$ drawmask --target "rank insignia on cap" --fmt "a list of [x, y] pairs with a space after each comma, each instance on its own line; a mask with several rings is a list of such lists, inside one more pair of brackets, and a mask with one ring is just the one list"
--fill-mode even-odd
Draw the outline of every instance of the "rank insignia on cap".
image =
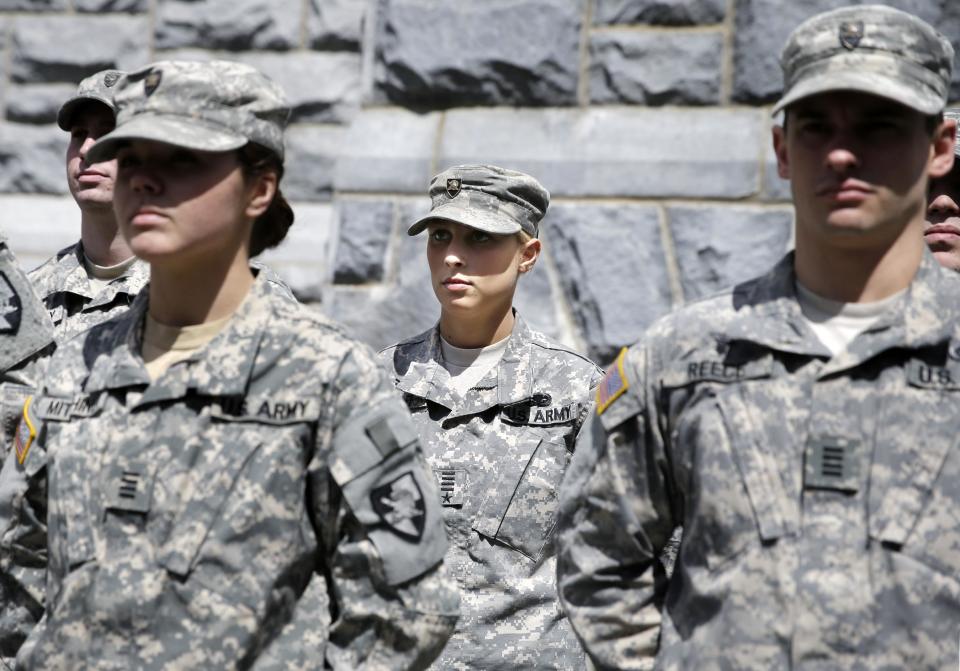
[[36, 436], [36, 429], [33, 422], [30, 417], [29, 412], [30, 405], [32, 401], [32, 396], [28, 396], [24, 403], [22, 415], [16, 429], [14, 445], [18, 463], [22, 465]]
[[855, 22], [845, 22], [839, 25], [839, 40], [841, 45], [845, 48], [849, 50], [855, 49], [859, 44], [863, 37], [864, 33], [864, 25], [862, 21]]
[[596, 400], [598, 415], [602, 414], [614, 401], [627, 391], [629, 385], [623, 369], [624, 358], [628, 350], [625, 346], [620, 352], [616, 360], [609, 368], [597, 389]]
[[413, 542], [419, 541], [422, 536], [425, 525], [426, 507], [422, 492], [411, 471], [408, 471], [393, 480], [372, 490], [370, 494], [373, 509], [390, 530], [403, 539]]
[[160, 83], [162, 78], [162, 72], [158, 70], [153, 70], [148, 73], [144, 79], [144, 91], [146, 96], [149, 96], [156, 90]]
[[21, 302], [19, 296], [4, 273], [0, 271], [0, 333], [17, 333], [20, 324], [22, 308]]
[[120, 78], [120, 73], [115, 71], [109, 71], [104, 77], [104, 85], [108, 88], [113, 87]]
[[446, 193], [452, 198], [456, 197], [460, 193], [462, 186], [461, 180], [457, 178], [448, 178], [446, 184]]

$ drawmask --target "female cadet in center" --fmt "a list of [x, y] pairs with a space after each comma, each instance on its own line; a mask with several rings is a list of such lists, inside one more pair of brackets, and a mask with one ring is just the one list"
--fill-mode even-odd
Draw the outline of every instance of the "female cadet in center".
[[584, 669], [583, 653], [559, 606], [556, 593], [553, 531], [557, 510], [557, 491], [602, 372], [591, 361], [529, 328], [513, 308], [513, 297], [521, 276], [531, 271], [539, 256], [538, 225], [549, 204], [549, 193], [531, 176], [493, 166], [458, 166], [436, 176], [430, 184], [431, 212], [408, 228], [411, 236], [427, 230], [426, 253], [433, 289], [440, 304], [440, 322], [432, 329], [380, 352], [415, 419], [429, 461], [439, 482], [442, 504], [451, 548], [446, 559], [461, 587], [461, 620], [434, 669]]
[[[46, 618], [34, 629], [18, 656], [17, 669], [423, 669], [435, 658], [456, 621], [457, 595], [442, 566], [445, 542], [438, 494], [405, 407], [372, 353], [315, 313], [272, 290], [265, 278], [251, 274], [248, 257], [282, 241], [293, 215], [277, 188], [282, 175], [283, 130], [289, 111], [280, 88], [253, 68], [230, 62], [193, 63], [159, 62], [127, 75], [116, 87], [117, 127], [88, 150], [94, 160], [118, 158], [114, 209], [132, 251], [150, 264], [151, 280], [127, 313], [91, 329], [58, 349], [41, 392], [26, 404], [14, 449], [0, 480], [0, 566], [47, 563]], [[301, 627], [302, 635], [288, 636], [284, 629], [294, 616]]]

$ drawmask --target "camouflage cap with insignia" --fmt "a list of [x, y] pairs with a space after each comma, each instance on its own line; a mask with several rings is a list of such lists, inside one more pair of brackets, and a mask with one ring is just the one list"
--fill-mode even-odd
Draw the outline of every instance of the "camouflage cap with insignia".
[[279, 85], [251, 66], [231, 61], [163, 61], [148, 65], [127, 75], [119, 82], [114, 98], [117, 109], [117, 128], [93, 144], [88, 153], [88, 161], [102, 161], [113, 157], [123, 140], [150, 140], [202, 151], [231, 151], [252, 142], [271, 150], [282, 160], [284, 155], [283, 133], [290, 111], [286, 97]]
[[76, 93], [61, 106], [57, 118], [57, 123], [60, 128], [70, 132], [74, 114], [82, 105], [93, 101], [104, 105], [115, 115], [116, 109], [113, 98], [116, 86], [125, 73], [118, 70], [108, 69], [96, 73], [84, 79], [80, 82]]
[[443, 220], [461, 224], [490, 233], [505, 235], [524, 231], [534, 237], [538, 236], [538, 226], [549, 205], [550, 193], [534, 178], [524, 173], [491, 165], [464, 165], [450, 168], [431, 179], [428, 193], [431, 198], [431, 211], [408, 227], [407, 235], [416, 236], [433, 220]]
[[883, 5], [865, 5], [838, 9], [819, 14], [807, 20], [794, 30], [783, 49], [780, 60], [784, 78], [783, 95], [773, 109], [774, 115], [798, 100], [816, 94], [838, 90], [858, 91], [890, 99], [927, 115], [939, 114], [946, 104], [952, 72], [954, 51], [949, 41], [924, 21], [908, 13]]

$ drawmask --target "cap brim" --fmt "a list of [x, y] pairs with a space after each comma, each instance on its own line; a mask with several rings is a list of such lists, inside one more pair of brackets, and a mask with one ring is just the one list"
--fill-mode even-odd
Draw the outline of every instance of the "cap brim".
[[143, 140], [159, 142], [196, 150], [217, 152], [237, 149], [248, 143], [248, 139], [244, 136], [199, 119], [142, 114], [127, 121], [99, 139], [88, 151], [87, 160], [94, 163], [112, 159], [123, 142], [133, 140]]
[[860, 92], [888, 99], [927, 115], [939, 114], [945, 106], [945, 99], [931, 89], [919, 90], [917, 86], [909, 86], [895, 76], [898, 71], [892, 64], [884, 73], [872, 68], [863, 68], [861, 60], [851, 60], [848, 67], [839, 67], [836, 61], [827, 61], [811, 66], [811, 71], [805, 73], [795, 85], [785, 93], [771, 111], [774, 116], [788, 106], [804, 98], [823, 93], [842, 90]]
[[519, 223], [501, 214], [490, 212], [474, 207], [463, 207], [449, 202], [435, 208], [408, 227], [407, 232], [408, 236], [415, 236], [424, 230], [431, 221], [438, 220], [461, 224], [482, 231], [498, 235], [511, 235], [519, 232], [523, 229]]
[[78, 108], [87, 103], [95, 102], [104, 105], [113, 113], [115, 108], [110, 100], [97, 96], [86, 95], [82, 96], [76, 96], [68, 100], [61, 106], [57, 116], [57, 124], [62, 130], [67, 131], [71, 130], [72, 119]]

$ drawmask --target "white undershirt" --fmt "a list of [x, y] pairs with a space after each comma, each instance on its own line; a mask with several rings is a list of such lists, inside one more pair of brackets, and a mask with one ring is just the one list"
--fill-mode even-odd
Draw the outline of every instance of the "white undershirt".
[[442, 366], [450, 373], [452, 387], [462, 396], [478, 382], [492, 369], [499, 363], [506, 349], [509, 340], [509, 336], [500, 341], [486, 347], [478, 348], [459, 348], [452, 345], [441, 337]]
[[117, 264], [110, 266], [101, 266], [95, 263], [84, 253], [83, 258], [84, 267], [87, 273], [89, 281], [98, 292], [111, 281], [123, 275], [137, 260], [137, 256], [132, 256], [125, 260]]
[[797, 282], [796, 287], [797, 296], [803, 315], [814, 332], [834, 357], [842, 351], [861, 333], [867, 329], [877, 321], [903, 297], [906, 288], [880, 301], [861, 303], [846, 303], [825, 298], [816, 294]]

